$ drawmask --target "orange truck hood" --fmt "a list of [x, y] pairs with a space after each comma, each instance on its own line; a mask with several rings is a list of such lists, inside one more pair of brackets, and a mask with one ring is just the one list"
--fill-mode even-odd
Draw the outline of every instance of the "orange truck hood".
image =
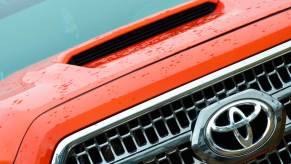
[[[123, 27], [103, 36], [93, 39], [83, 44], [24, 69], [16, 73], [0, 82], [0, 163], [13, 163], [23, 139], [28, 130], [35, 120], [41, 115], [76, 97], [76, 96], [85, 94], [94, 89], [108, 84], [129, 74], [175, 55], [189, 49], [204, 43], [210, 42], [214, 39], [227, 34], [237, 29], [243, 28], [266, 18], [282, 12], [290, 12], [291, 3], [283, 0], [256, 1], [248, 0], [238, 3], [231, 0], [221, 0], [213, 13], [154, 37], [115, 53], [99, 60], [91, 66], [85, 67], [76, 66], [63, 63], [68, 55], [74, 52], [78, 52], [97, 44], [103, 39], [110, 38], [120, 32], [127, 32], [134, 24]], [[281, 26], [287, 35], [281, 37], [290, 38], [290, 27], [290, 26]], [[149, 18], [137, 22], [137, 24], [143, 24]], [[285, 38], [274, 40], [273, 44], [279, 44], [275, 42]], [[289, 28], [289, 33], [286, 33], [286, 28]], [[197, 60], [202, 57], [198, 55]], [[288, 19], [290, 20], [290, 14]]]

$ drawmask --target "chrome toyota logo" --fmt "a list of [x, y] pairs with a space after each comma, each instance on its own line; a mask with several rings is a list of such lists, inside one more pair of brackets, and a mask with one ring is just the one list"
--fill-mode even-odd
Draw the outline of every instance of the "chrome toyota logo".
[[203, 161], [210, 163], [244, 163], [259, 156], [263, 153], [272, 149], [278, 145], [284, 133], [286, 113], [285, 113], [283, 104], [275, 97], [266, 93], [251, 89], [232, 95], [210, 105], [201, 110], [196, 120], [192, 122], [191, 148], [195, 154]]
[[238, 100], [227, 105], [218, 110], [210, 119], [206, 126], [205, 133], [206, 138], [208, 142], [210, 149], [221, 155], [226, 156], [239, 156], [247, 154], [252, 152], [259, 148], [262, 145], [271, 137], [277, 122], [274, 121], [274, 115], [273, 111], [270, 106], [261, 101], [253, 99], [245, 99], [243, 100]]

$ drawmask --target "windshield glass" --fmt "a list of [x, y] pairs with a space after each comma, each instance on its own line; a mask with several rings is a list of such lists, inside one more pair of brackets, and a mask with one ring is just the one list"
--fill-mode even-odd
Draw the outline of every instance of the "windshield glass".
[[58, 53], [83, 42], [99, 35], [124, 25], [128, 24], [157, 12], [190, 0], [101, 0], [88, 0], [84, 1], [76, 0], [0, 0], [0, 48], [1, 52], [0, 69], [0, 80], [14, 72], [26, 66], [45, 58]]

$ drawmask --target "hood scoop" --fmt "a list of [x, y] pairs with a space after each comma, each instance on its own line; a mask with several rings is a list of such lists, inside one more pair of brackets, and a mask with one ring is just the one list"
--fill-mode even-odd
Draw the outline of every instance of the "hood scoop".
[[82, 66], [95, 60], [101, 58], [125, 48], [132, 45], [169, 30], [183, 24], [204, 16], [210, 13], [215, 9], [216, 5], [215, 0], [203, 0], [201, 1], [194, 1], [177, 7], [145, 19], [138, 22], [130, 25], [126, 28], [131, 30], [123, 34], [118, 35], [114, 38], [102, 42], [88, 49], [77, 54], [72, 54], [67, 63], [74, 65]]

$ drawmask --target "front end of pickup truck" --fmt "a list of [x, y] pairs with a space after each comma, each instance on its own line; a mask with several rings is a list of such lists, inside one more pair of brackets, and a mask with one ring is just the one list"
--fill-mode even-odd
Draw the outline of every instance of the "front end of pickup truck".
[[139, 163], [143, 164], [162, 163], [271, 163], [291, 163], [291, 97], [291, 0], [245, 0], [241, 1], [227, 0], [193, 0], [166, 10], [93, 39], [17, 72], [0, 82], [0, 163], [51, 163], [84, 164], [107, 163]]

